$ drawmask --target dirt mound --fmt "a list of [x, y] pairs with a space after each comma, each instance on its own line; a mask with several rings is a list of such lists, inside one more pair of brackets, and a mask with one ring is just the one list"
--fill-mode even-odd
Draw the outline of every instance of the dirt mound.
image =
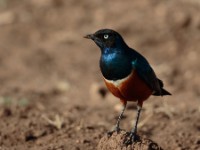
[[156, 143], [149, 139], [141, 137], [139, 137], [139, 141], [137, 141], [134, 143], [130, 145], [125, 145], [124, 142], [127, 138], [127, 133], [125, 131], [121, 131], [121, 132], [117, 134], [116, 132], [111, 135], [113, 136], [108, 137], [108, 135], [106, 135], [102, 138], [98, 144], [97, 150], [162, 150], [162, 148]]

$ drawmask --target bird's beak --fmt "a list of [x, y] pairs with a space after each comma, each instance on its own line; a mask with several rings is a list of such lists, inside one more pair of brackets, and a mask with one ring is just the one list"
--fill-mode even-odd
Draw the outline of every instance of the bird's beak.
[[94, 40], [92, 39], [94, 39], [94, 35], [93, 34], [89, 34], [85, 36], [83, 37], [85, 38]]

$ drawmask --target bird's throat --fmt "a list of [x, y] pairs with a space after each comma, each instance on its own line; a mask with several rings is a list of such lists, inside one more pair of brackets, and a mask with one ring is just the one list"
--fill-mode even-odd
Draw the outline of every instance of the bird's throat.
[[117, 53], [118, 52], [113, 52], [111, 53], [104, 53], [101, 55], [100, 64], [100, 68], [103, 75], [105, 79], [112, 80], [117, 80], [122, 79], [126, 77], [130, 74], [132, 70], [131, 66], [131, 62], [129, 60], [125, 55]]

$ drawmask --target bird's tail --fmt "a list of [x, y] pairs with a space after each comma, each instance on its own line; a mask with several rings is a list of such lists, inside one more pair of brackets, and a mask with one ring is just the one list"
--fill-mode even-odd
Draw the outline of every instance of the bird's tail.
[[171, 93], [166, 90], [162, 88], [161, 90], [161, 94], [160, 92], [156, 92], [152, 94], [155, 96], [160, 96], [169, 95], [173, 95]]
[[152, 94], [155, 96], [160, 96], [169, 95], [173, 95], [162, 87], [164, 86], [163, 82], [159, 79], [158, 79], [161, 89], [161, 91], [156, 91]]
[[162, 92], [162, 96], [167, 95], [173, 95], [171, 93], [166, 90], [162, 88], [161, 90]]

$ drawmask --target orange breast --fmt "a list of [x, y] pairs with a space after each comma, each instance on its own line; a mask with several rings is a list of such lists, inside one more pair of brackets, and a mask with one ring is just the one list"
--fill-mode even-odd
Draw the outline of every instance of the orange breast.
[[108, 89], [109, 89], [111, 93], [117, 97], [118, 97], [123, 100], [128, 101], [138, 101], [142, 100], [143, 101], [147, 99], [152, 93], [152, 91], [138, 75], [134, 70], [130, 75], [123, 79], [114, 81], [109, 80], [105, 79], [104, 80]]

